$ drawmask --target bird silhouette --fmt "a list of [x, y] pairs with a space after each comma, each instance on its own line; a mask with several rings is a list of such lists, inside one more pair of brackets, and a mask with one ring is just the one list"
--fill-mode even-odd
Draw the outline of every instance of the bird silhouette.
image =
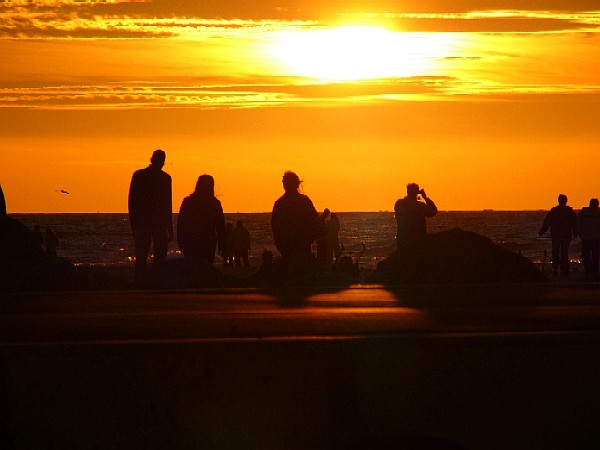
[[69, 195], [71, 193], [65, 190], [61, 189], [59, 190], [56, 191], [56, 192]]

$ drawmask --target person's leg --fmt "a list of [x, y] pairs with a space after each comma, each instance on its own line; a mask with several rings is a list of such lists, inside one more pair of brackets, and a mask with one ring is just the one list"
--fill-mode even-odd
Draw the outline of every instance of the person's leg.
[[592, 240], [588, 239], [582, 239], [581, 244], [581, 257], [583, 265], [584, 266], [586, 275], [591, 274], [592, 266]]
[[150, 248], [151, 240], [151, 234], [149, 229], [145, 228], [141, 228], [134, 230], [133, 234], [135, 246], [135, 274], [136, 278], [140, 276], [146, 266], [146, 262]]
[[560, 251], [561, 247], [560, 244], [560, 240], [556, 239], [552, 239], [552, 261], [553, 275], [558, 276], [560, 264]]
[[591, 261], [590, 260], [591, 273], [595, 275], [599, 274], [600, 256], [600, 239], [595, 239], [591, 241], [590, 257]]
[[163, 262], [167, 259], [168, 245], [169, 240], [168, 235], [166, 228], [162, 227], [152, 228], [153, 251], [153, 255], [154, 262]]
[[570, 262], [569, 255], [570, 239], [563, 239], [561, 243], [560, 253], [561, 269], [561, 276], [567, 276], [570, 272]]

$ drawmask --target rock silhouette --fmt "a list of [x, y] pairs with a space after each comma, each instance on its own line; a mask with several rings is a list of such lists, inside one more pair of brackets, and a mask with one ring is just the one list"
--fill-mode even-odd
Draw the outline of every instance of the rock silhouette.
[[413, 238], [404, 243], [386, 259], [379, 263], [369, 281], [388, 285], [421, 284], [501, 283], [522, 283], [541, 282], [547, 280], [536, 266], [524, 257], [494, 244], [490, 239], [476, 233], [454, 229], [437, 233], [433, 233]]

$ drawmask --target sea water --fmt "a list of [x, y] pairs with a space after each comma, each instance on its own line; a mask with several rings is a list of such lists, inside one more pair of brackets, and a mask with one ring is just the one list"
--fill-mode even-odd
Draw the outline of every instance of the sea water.
[[[113, 265], [133, 263], [134, 245], [127, 213], [93, 213], [87, 214], [72, 213], [68, 214], [11, 214], [31, 229], [38, 224], [44, 233], [46, 227], [52, 227], [59, 238], [58, 255], [78, 265]], [[550, 240], [546, 237], [539, 238], [538, 233], [546, 211], [440, 211], [435, 217], [428, 219], [428, 232], [436, 232], [457, 228], [478, 233], [489, 238], [494, 242], [526, 257], [535, 263], [542, 264], [550, 259]], [[356, 259], [360, 256], [361, 267], [373, 268], [393, 251], [396, 245], [395, 237], [396, 225], [393, 212], [339, 212], [338, 216], [341, 224], [339, 236], [344, 249], [344, 253]], [[226, 221], [234, 223], [242, 219], [252, 238], [250, 257], [258, 264], [264, 249], [269, 249], [277, 255], [270, 227], [270, 213], [225, 213]], [[175, 239], [169, 246], [169, 258], [181, 255]], [[579, 257], [579, 240], [574, 240], [571, 252], [573, 256]], [[173, 216], [176, 230], [177, 214]]]

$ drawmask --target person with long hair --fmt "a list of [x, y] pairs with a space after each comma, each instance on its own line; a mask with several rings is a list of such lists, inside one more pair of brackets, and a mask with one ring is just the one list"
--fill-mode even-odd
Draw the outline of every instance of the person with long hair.
[[215, 260], [215, 250], [224, 251], [226, 246], [226, 228], [223, 210], [221, 203], [215, 196], [214, 189], [214, 178], [209, 175], [201, 175], [197, 180], [195, 191], [184, 199], [179, 212], [177, 228], [177, 235], [179, 247], [185, 258], [190, 257], [202, 259], [212, 264]]

